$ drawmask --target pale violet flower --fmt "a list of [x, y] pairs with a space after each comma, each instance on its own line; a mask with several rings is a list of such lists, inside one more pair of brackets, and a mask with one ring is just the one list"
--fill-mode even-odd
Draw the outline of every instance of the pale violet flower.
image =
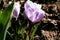
[[20, 5], [19, 1], [18, 1], [14, 3], [13, 13], [13, 17], [16, 18], [16, 21], [18, 17], [20, 12]]
[[24, 9], [24, 14], [31, 22], [35, 23], [40, 21], [41, 19], [42, 21], [43, 16], [44, 18], [45, 12], [41, 9], [42, 5], [35, 3], [33, 3], [33, 2], [29, 0], [25, 2], [27, 3], [24, 4], [25, 11]]

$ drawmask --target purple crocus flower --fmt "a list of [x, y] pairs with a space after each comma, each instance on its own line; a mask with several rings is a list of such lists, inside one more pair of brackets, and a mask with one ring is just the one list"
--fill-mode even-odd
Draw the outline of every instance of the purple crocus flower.
[[24, 4], [25, 11], [24, 9], [24, 14], [31, 22], [35, 23], [40, 21], [40, 19], [41, 21], [44, 16], [45, 12], [40, 8], [43, 6], [36, 3], [33, 3], [33, 2], [29, 0], [25, 2], [27, 3]]
[[13, 13], [13, 17], [16, 18], [16, 21], [18, 17], [20, 12], [20, 5], [19, 1], [18, 1], [14, 3]]

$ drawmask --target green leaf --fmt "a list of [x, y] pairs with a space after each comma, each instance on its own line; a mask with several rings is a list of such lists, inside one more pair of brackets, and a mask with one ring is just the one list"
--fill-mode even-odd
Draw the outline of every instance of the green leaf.
[[9, 7], [4, 10], [0, 16], [0, 40], [5, 40], [6, 34], [6, 32], [8, 28], [8, 26], [7, 26], [10, 19], [13, 7], [13, 2]]
[[0, 10], [0, 17], [1, 19], [2, 11], [2, 10]]
[[34, 25], [34, 29], [32, 29], [33, 31], [30, 37], [30, 40], [33, 40], [33, 38], [35, 34], [35, 33], [37, 30], [39, 23]]

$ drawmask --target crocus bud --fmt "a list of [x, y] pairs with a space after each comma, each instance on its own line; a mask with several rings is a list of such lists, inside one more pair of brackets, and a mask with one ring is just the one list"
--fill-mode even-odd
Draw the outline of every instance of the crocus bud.
[[40, 8], [43, 6], [36, 3], [31, 2], [33, 1], [26, 1], [26, 3], [24, 5], [25, 11], [24, 9], [24, 14], [31, 22], [35, 23], [40, 21], [40, 19], [41, 21], [44, 16], [45, 12]]
[[20, 12], [20, 5], [19, 1], [18, 1], [14, 3], [13, 13], [13, 17], [16, 18], [16, 21], [18, 17]]
[[8, 6], [13, 2], [11, 1], [9, 1]]

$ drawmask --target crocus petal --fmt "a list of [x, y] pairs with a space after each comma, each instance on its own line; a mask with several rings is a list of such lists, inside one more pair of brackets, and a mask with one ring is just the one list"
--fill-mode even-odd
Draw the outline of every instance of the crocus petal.
[[40, 8], [43, 6], [36, 3], [33, 3], [33, 2], [29, 0], [28, 2], [27, 0], [24, 6], [25, 10], [24, 11], [24, 15], [26, 15], [26, 16], [31, 22], [35, 23], [40, 21], [41, 19], [42, 21], [43, 16], [44, 18], [45, 12]]
[[13, 13], [13, 17], [16, 18], [16, 21], [18, 17], [20, 12], [20, 5], [19, 1], [14, 3]]

